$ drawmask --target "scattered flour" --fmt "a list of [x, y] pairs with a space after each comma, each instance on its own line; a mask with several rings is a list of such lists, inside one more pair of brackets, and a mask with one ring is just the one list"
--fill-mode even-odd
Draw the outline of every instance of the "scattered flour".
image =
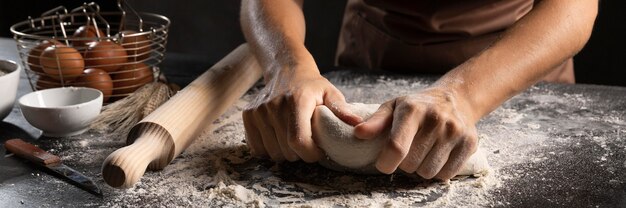
[[[566, 154], [566, 150], [539, 151], [558, 146], [577, 137], [586, 138], [591, 132], [580, 130], [580, 126], [607, 125], [624, 126], [624, 115], [619, 113], [596, 112], [590, 105], [591, 101], [579, 94], [567, 94], [565, 101], [547, 91], [530, 96], [526, 95], [517, 96], [493, 112], [478, 124], [480, 144], [488, 153], [487, 157], [493, 169], [487, 176], [478, 178], [462, 177], [443, 184], [400, 174], [384, 175], [360, 175], [332, 171], [316, 164], [307, 164], [303, 162], [275, 164], [267, 160], [252, 158], [245, 143], [245, 135], [240, 113], [253, 96], [247, 95], [217, 121], [185, 151], [161, 171], [148, 171], [135, 187], [125, 190], [115, 189], [102, 185], [107, 200], [99, 206], [112, 207], [135, 207], [139, 206], [164, 207], [406, 207], [411, 206], [450, 207], [507, 206], [509, 202], [494, 199], [494, 195], [510, 181], [523, 177], [534, 177], [521, 168], [515, 168], [522, 164], [538, 164], [548, 159]], [[358, 76], [345, 79], [341, 73], [330, 79], [343, 92], [349, 102], [381, 103], [397, 95], [413, 92], [417, 89], [426, 87], [432, 80], [393, 79], [385, 76]], [[106, 156], [124, 145], [125, 137], [93, 134], [70, 138], [70, 142], [54, 142], [52, 146], [69, 164], [93, 167], [99, 167]], [[616, 151], [615, 146], [607, 145], [607, 141], [625, 138], [610, 138], [598, 136], [589, 139], [604, 152], [597, 158], [597, 162], [603, 162]], [[559, 115], [569, 107], [579, 111], [564, 122], [552, 119], [552, 115]], [[605, 115], [608, 122], [584, 123], [586, 114], [595, 115]], [[564, 129], [571, 131], [571, 135], [548, 134], [556, 129]], [[99, 183], [104, 184], [97, 168], [93, 172]], [[626, 129], [618, 128], [618, 134], [626, 135]], [[617, 184], [622, 183], [623, 179], [615, 178]], [[532, 86], [531, 91], [540, 89]]]

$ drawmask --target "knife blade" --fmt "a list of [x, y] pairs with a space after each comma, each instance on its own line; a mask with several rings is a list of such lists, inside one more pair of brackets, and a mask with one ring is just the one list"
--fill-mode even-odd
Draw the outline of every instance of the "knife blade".
[[99, 196], [103, 196], [101, 191], [97, 184], [88, 177], [73, 169], [63, 164], [62, 163], [61, 158], [53, 154], [47, 152], [35, 146], [20, 139], [10, 139], [5, 142], [5, 148], [16, 155], [32, 162], [51, 171], [56, 175], [70, 181], [74, 185], [95, 195]]

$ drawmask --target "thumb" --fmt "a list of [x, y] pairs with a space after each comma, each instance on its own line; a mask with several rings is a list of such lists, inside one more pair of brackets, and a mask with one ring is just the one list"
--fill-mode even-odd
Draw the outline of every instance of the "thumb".
[[354, 133], [357, 138], [364, 139], [371, 139], [375, 138], [383, 132], [392, 122], [395, 102], [388, 102], [381, 105], [375, 113], [369, 118], [365, 121], [356, 126], [355, 125]]
[[347, 104], [343, 95], [339, 92], [328, 92], [325, 96], [324, 101], [324, 105], [328, 107], [338, 118], [347, 123], [354, 126], [362, 122], [363, 118], [353, 113], [351, 109], [349, 104]]

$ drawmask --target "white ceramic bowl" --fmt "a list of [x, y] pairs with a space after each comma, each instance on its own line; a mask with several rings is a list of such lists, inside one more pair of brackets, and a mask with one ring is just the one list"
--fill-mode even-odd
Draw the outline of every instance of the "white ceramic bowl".
[[103, 101], [103, 94], [98, 90], [90, 88], [74, 87], [68, 87], [66, 88], [56, 88], [32, 92], [23, 96], [19, 100], [19, 104], [23, 114], [27, 121], [35, 127], [43, 131], [43, 136], [58, 137], [71, 136], [80, 134], [88, 130], [91, 123], [99, 114], [101, 110]]
[[0, 60], [0, 69], [7, 74], [0, 75], [0, 120], [3, 120], [11, 111], [13, 107], [15, 101], [17, 89], [19, 81], [19, 76], [22, 70], [22, 66], [12, 61], [6, 60]]

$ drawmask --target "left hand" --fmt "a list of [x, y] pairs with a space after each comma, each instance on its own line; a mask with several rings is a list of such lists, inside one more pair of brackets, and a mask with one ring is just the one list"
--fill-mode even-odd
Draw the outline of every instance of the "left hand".
[[415, 94], [396, 98], [384, 103], [369, 119], [355, 127], [355, 135], [362, 139], [374, 139], [387, 128], [391, 128], [389, 141], [380, 153], [375, 167], [383, 173], [391, 174], [398, 168], [409, 173], [417, 172], [417, 174], [427, 179], [436, 178], [444, 180], [454, 177], [468, 158], [477, 150], [477, 134], [475, 123], [471, 118], [472, 112], [463, 98], [458, 96], [455, 92], [444, 87], [431, 87]]

